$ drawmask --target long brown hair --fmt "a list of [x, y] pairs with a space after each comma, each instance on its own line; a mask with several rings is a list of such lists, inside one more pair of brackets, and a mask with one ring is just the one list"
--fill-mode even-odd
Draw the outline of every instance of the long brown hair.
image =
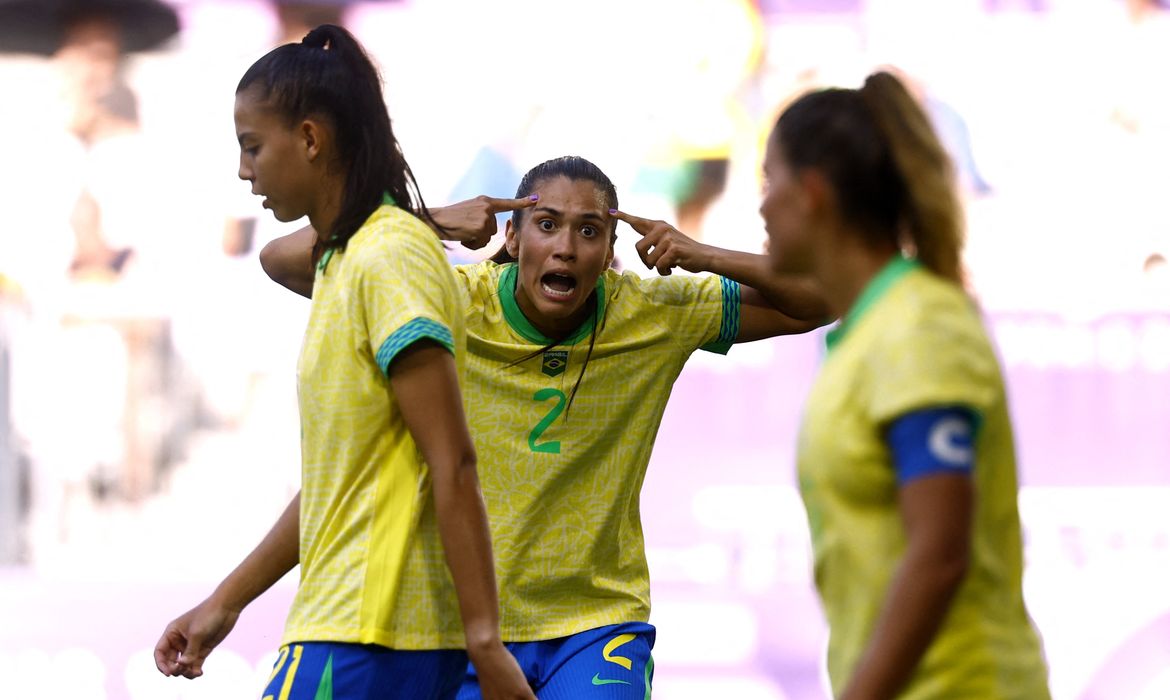
[[282, 45], [260, 58], [245, 72], [236, 89], [237, 94], [255, 85], [266, 102], [290, 125], [314, 114], [329, 121], [335, 133], [338, 161], [345, 174], [345, 185], [339, 214], [330, 231], [320, 231], [314, 250], [314, 260], [326, 249], [344, 249], [348, 241], [382, 203], [385, 194], [389, 194], [400, 208], [431, 221], [412, 172], [393, 131], [383, 96], [381, 79], [376, 68], [358, 41], [343, 27], [326, 24], [311, 30], [301, 42]]
[[922, 108], [895, 76], [884, 71], [870, 75], [860, 90], [832, 88], [805, 94], [780, 116], [772, 136], [793, 169], [814, 168], [822, 171], [835, 189], [845, 219], [875, 242], [891, 242], [900, 247], [906, 236], [913, 245], [917, 259], [929, 270], [959, 285], [963, 283], [961, 256], [964, 237], [964, 220], [951, 161]]

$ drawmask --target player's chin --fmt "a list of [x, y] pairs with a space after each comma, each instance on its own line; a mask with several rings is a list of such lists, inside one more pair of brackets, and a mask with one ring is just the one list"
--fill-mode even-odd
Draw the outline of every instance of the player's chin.
[[295, 221], [303, 217], [303, 213], [296, 213], [281, 209], [273, 208], [272, 210], [274, 218], [283, 223]]

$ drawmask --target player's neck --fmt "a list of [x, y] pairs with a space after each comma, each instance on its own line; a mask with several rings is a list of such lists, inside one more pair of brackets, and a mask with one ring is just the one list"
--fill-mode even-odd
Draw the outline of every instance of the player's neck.
[[553, 339], [562, 339], [573, 335], [590, 317], [594, 311], [593, 303], [587, 302], [569, 316], [562, 318], [553, 318], [541, 314], [522, 292], [518, 291], [515, 296], [519, 309], [536, 330], [548, 338]]
[[308, 213], [309, 222], [321, 238], [328, 238], [332, 233], [333, 227], [340, 213], [341, 205], [341, 187], [324, 186], [319, 190], [319, 194]]
[[867, 286], [899, 252], [893, 247], [867, 245], [859, 239], [852, 239], [847, 243], [836, 247], [832, 255], [820, 265], [816, 273], [832, 315], [838, 318], [845, 316], [854, 306]]

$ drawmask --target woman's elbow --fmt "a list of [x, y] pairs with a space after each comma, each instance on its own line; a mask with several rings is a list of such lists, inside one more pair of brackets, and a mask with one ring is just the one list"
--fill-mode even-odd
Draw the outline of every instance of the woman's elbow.
[[[313, 268], [307, 257], [305, 261], [294, 258], [289, 252], [285, 243], [279, 238], [266, 244], [261, 250], [259, 255], [261, 267], [271, 280], [292, 291], [304, 297], [311, 298], [313, 286]], [[306, 269], [302, 270], [302, 261]]]
[[280, 248], [278, 244], [278, 240], [273, 240], [264, 245], [259, 254], [261, 266], [265, 273], [274, 281], [279, 283], [283, 283], [283, 279], [286, 275], [286, 270], [280, 255]]
[[461, 449], [447, 456], [439, 463], [431, 466], [432, 476], [437, 488], [445, 487], [455, 489], [470, 487], [478, 488], [478, 462], [475, 450], [471, 446]]
[[947, 591], [957, 590], [965, 580], [970, 570], [971, 560], [969, 546], [951, 546], [944, 549], [936, 549], [932, 556], [928, 559], [928, 569], [931, 573], [930, 577], [939, 589]]
[[970, 570], [970, 560], [969, 556], [957, 556], [948, 559], [939, 566], [939, 577], [941, 582], [945, 587], [957, 589], [963, 582], [966, 578]]

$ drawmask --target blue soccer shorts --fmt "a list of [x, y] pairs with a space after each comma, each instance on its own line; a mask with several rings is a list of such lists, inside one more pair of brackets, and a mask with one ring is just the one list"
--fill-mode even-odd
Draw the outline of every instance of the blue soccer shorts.
[[[517, 660], [539, 700], [649, 700], [654, 667], [651, 652], [655, 639], [655, 627], [645, 623], [623, 623], [594, 629], [558, 639], [529, 642], [512, 642], [505, 645]], [[466, 677], [457, 700], [482, 700], [473, 664], [468, 664]]]
[[263, 695], [262, 700], [453, 700], [466, 674], [467, 654], [462, 650], [406, 651], [389, 649], [381, 646], [346, 643], [308, 642], [291, 644], [282, 647]]

